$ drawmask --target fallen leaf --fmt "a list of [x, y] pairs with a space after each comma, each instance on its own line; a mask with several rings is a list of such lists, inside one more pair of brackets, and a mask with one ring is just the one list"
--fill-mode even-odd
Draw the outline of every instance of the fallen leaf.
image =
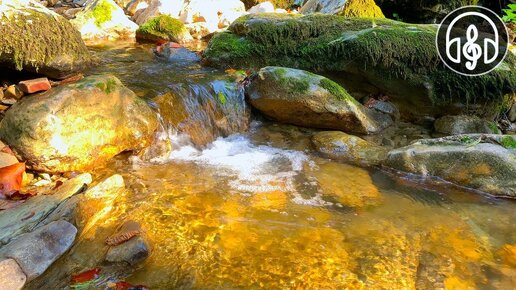
[[12, 200], [25, 200], [33, 196], [37, 195], [37, 193], [35, 192], [23, 192], [17, 191], [15, 192], [9, 196], [9, 199]]
[[57, 181], [56, 182], [56, 183], [52, 190], [55, 190], [59, 188], [63, 183], [63, 181], [59, 180]]
[[229, 74], [233, 74], [238, 70], [231, 68], [224, 71]]
[[116, 234], [106, 239], [106, 244], [112, 246], [120, 245], [121, 244], [131, 239], [136, 236], [137, 236], [142, 232], [135, 230], [131, 231], [130, 231], [119, 234]]
[[77, 284], [87, 282], [98, 278], [100, 273], [101, 269], [97, 267], [87, 271], [74, 275], [72, 275], [71, 279], [71, 283], [73, 284]]
[[169, 47], [172, 48], [181, 48], [183, 47], [179, 44], [174, 42], [170, 42]]
[[8, 197], [14, 193], [20, 190], [23, 178], [23, 174], [25, 171], [25, 163], [18, 163], [6, 167], [0, 168], [0, 198], [2, 195]]

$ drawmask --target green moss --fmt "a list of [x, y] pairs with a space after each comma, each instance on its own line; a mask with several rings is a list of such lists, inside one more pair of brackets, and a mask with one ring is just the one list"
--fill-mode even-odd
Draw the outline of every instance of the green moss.
[[[47, 14], [39, 11], [20, 8], [21, 13], [12, 13], [8, 11], [5, 13], [0, 13], [0, 33], [1, 37], [0, 46], [0, 62], [9, 64], [13, 63], [13, 69], [20, 70], [28, 70], [37, 72], [42, 68], [47, 66], [51, 67], [64, 56], [68, 56], [67, 62], [78, 66], [89, 62], [91, 58], [87, 49], [82, 40], [79, 32], [75, 30], [69, 22], [64, 18], [60, 16]], [[61, 64], [62, 70], [73, 69], [72, 67], [67, 68], [66, 65]]]
[[516, 149], [516, 137], [512, 136], [504, 136], [501, 138], [501, 142], [500, 142], [503, 147], [509, 149]]
[[324, 78], [320, 80], [320, 86], [329, 92], [340, 100], [345, 101], [350, 101], [357, 102], [354, 98], [350, 96], [346, 90], [332, 80], [325, 78]]
[[385, 19], [348, 18], [339, 16], [318, 14], [300, 16], [268, 14], [242, 16], [231, 25], [226, 33], [211, 40], [206, 51], [205, 60], [209, 63], [231, 67], [258, 68], [266, 66], [282, 66], [314, 71], [359, 71], [370, 72], [381, 75], [387, 82], [391, 79], [404, 81], [415, 86], [432, 86], [430, 98], [435, 105], [445, 105], [456, 102], [464, 104], [501, 104], [503, 96], [516, 91], [516, 69], [509, 69], [516, 66], [515, 56], [508, 55], [505, 66], [484, 76], [474, 77], [465, 77], [452, 72], [443, 65], [435, 48], [435, 39], [436, 27], [432, 25], [413, 25]]
[[104, 0], [100, 0], [91, 12], [91, 15], [94, 19], [96, 26], [101, 27], [102, 24], [112, 19], [112, 13], [117, 8], [112, 6], [109, 2]]
[[285, 84], [288, 89], [288, 92], [291, 93], [301, 94], [305, 93], [309, 90], [310, 86], [310, 80], [311, 76], [302, 72], [302, 76], [301, 74], [290, 75], [287, 69], [283, 68], [275, 68], [274, 72], [276, 80], [280, 83]]
[[139, 27], [136, 32], [136, 36], [139, 41], [155, 41], [161, 39], [169, 41], [181, 41], [185, 34], [189, 34], [187, 30], [183, 23], [177, 19], [167, 15], [163, 15], [152, 18]]
[[487, 122], [487, 125], [491, 132], [491, 133], [495, 134], [499, 134], [501, 133], [499, 129], [498, 128], [497, 124], [494, 122]]
[[349, 17], [361, 17], [382, 18], [386, 18], [380, 8], [376, 4], [374, 0], [351, 0], [347, 1], [342, 11], [339, 15]]
[[120, 84], [114, 77], [105, 78], [107, 77], [103, 76], [100, 78], [96, 76], [90, 76], [72, 85], [80, 89], [93, 88], [97, 88], [103, 91], [104, 93], [109, 94], [115, 91]]

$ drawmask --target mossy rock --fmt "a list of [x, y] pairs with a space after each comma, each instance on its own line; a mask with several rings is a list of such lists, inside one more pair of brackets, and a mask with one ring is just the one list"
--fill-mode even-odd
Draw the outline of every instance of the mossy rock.
[[172, 41], [180, 43], [191, 41], [192, 37], [188, 30], [182, 22], [170, 16], [166, 15], [161, 15], [156, 17], [152, 18], [139, 27], [136, 32], [136, 38], [138, 42], [155, 42], [163, 40], [166, 41]]
[[380, 131], [392, 124], [392, 120], [387, 116], [364, 107], [353, 98], [340, 86], [327, 78], [305, 71], [281, 67], [265, 67], [258, 72], [246, 90], [249, 101], [253, 107], [268, 117], [277, 121], [310, 128], [316, 128], [335, 129], [353, 133], [366, 134], [375, 133]]
[[92, 58], [79, 33], [65, 18], [37, 4], [29, 2], [31, 4], [5, 5], [0, 8], [0, 33], [1, 37], [0, 46], [0, 67], [42, 74], [54, 79], [62, 79], [81, 71], [91, 65]]
[[402, 105], [410, 111], [415, 107], [420, 109], [423, 115], [443, 113], [443, 109], [451, 110], [456, 103], [458, 111], [477, 105], [484, 107], [491, 104], [493, 108], [503, 105], [505, 96], [516, 92], [516, 56], [509, 54], [505, 62], [495, 70], [485, 76], [471, 77], [461, 76], [447, 69], [441, 61], [435, 48], [436, 27], [432, 25], [413, 25], [386, 19], [351, 18], [339, 16], [318, 14], [304, 16], [272, 14], [247, 15], [236, 20], [227, 31], [213, 37], [204, 53], [204, 62], [209, 65], [223, 67], [258, 68], [270, 65], [290, 67], [319, 72], [335, 73], [345, 79], [355, 75], [364, 80], [363, 87], [373, 86], [392, 98], [396, 104]]
[[373, 0], [308, 0], [305, 5], [302, 6], [301, 11], [302, 14], [319, 13], [332, 14], [349, 17], [361, 17], [380, 18], [384, 18], [384, 15], [381, 9], [376, 4]]
[[400, 148], [389, 152], [385, 165], [400, 170], [425, 176], [436, 176], [451, 182], [502, 197], [516, 198], [516, 150], [516, 137], [507, 135], [495, 135], [467, 134], [434, 139], [428, 139], [420, 140], [406, 147]]

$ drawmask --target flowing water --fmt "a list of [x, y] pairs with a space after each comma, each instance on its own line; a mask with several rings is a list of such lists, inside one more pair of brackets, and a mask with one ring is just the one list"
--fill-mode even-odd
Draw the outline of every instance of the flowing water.
[[[167, 145], [140, 157], [117, 157], [109, 167], [96, 173], [100, 177], [118, 173], [124, 177], [128, 190], [116, 199], [114, 210], [97, 222], [95, 230], [82, 236], [79, 242], [44, 275], [30, 285], [31, 289], [57, 289], [68, 285], [70, 275], [99, 265], [106, 250], [104, 240], [125, 220], [131, 219], [141, 223], [153, 245], [151, 257], [131, 272], [126, 269], [111, 272], [129, 282], [157, 289], [439, 289], [513, 289], [516, 284], [516, 268], [506, 245], [516, 245], [516, 204], [512, 201], [493, 199], [443, 183], [431, 186], [409, 176], [401, 176], [378, 169], [365, 169], [320, 158], [309, 149], [312, 130], [271, 123], [255, 118], [252, 122], [241, 91], [226, 73], [201, 67], [194, 63], [174, 63], [155, 58], [147, 47], [122, 46], [95, 50], [104, 63], [94, 71], [113, 73], [160, 112], [164, 121], [160, 140]], [[155, 97], [172, 94], [172, 104], [186, 114], [178, 121], [171, 117]], [[224, 102], [219, 98], [222, 89]]]

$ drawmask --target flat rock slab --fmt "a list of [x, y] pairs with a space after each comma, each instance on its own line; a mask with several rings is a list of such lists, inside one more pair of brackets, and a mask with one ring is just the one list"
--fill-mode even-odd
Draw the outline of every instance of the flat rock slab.
[[0, 212], [0, 245], [9, 243], [12, 239], [21, 234], [32, 231], [36, 226], [60, 205], [63, 201], [81, 191], [86, 184], [90, 184], [92, 180], [91, 175], [86, 173], [75, 177], [65, 182], [51, 195], [39, 195], [29, 199], [24, 203], [14, 208], [6, 210]]
[[28, 279], [16, 261], [12, 259], [7, 259], [0, 262], [0, 290], [17, 290], [22, 289]]
[[32, 232], [22, 235], [0, 250], [0, 256], [14, 259], [20, 266], [29, 281], [39, 276], [45, 272], [47, 268], [72, 246], [78, 230], [71, 224], [65, 221], [56, 221], [37, 229]]

